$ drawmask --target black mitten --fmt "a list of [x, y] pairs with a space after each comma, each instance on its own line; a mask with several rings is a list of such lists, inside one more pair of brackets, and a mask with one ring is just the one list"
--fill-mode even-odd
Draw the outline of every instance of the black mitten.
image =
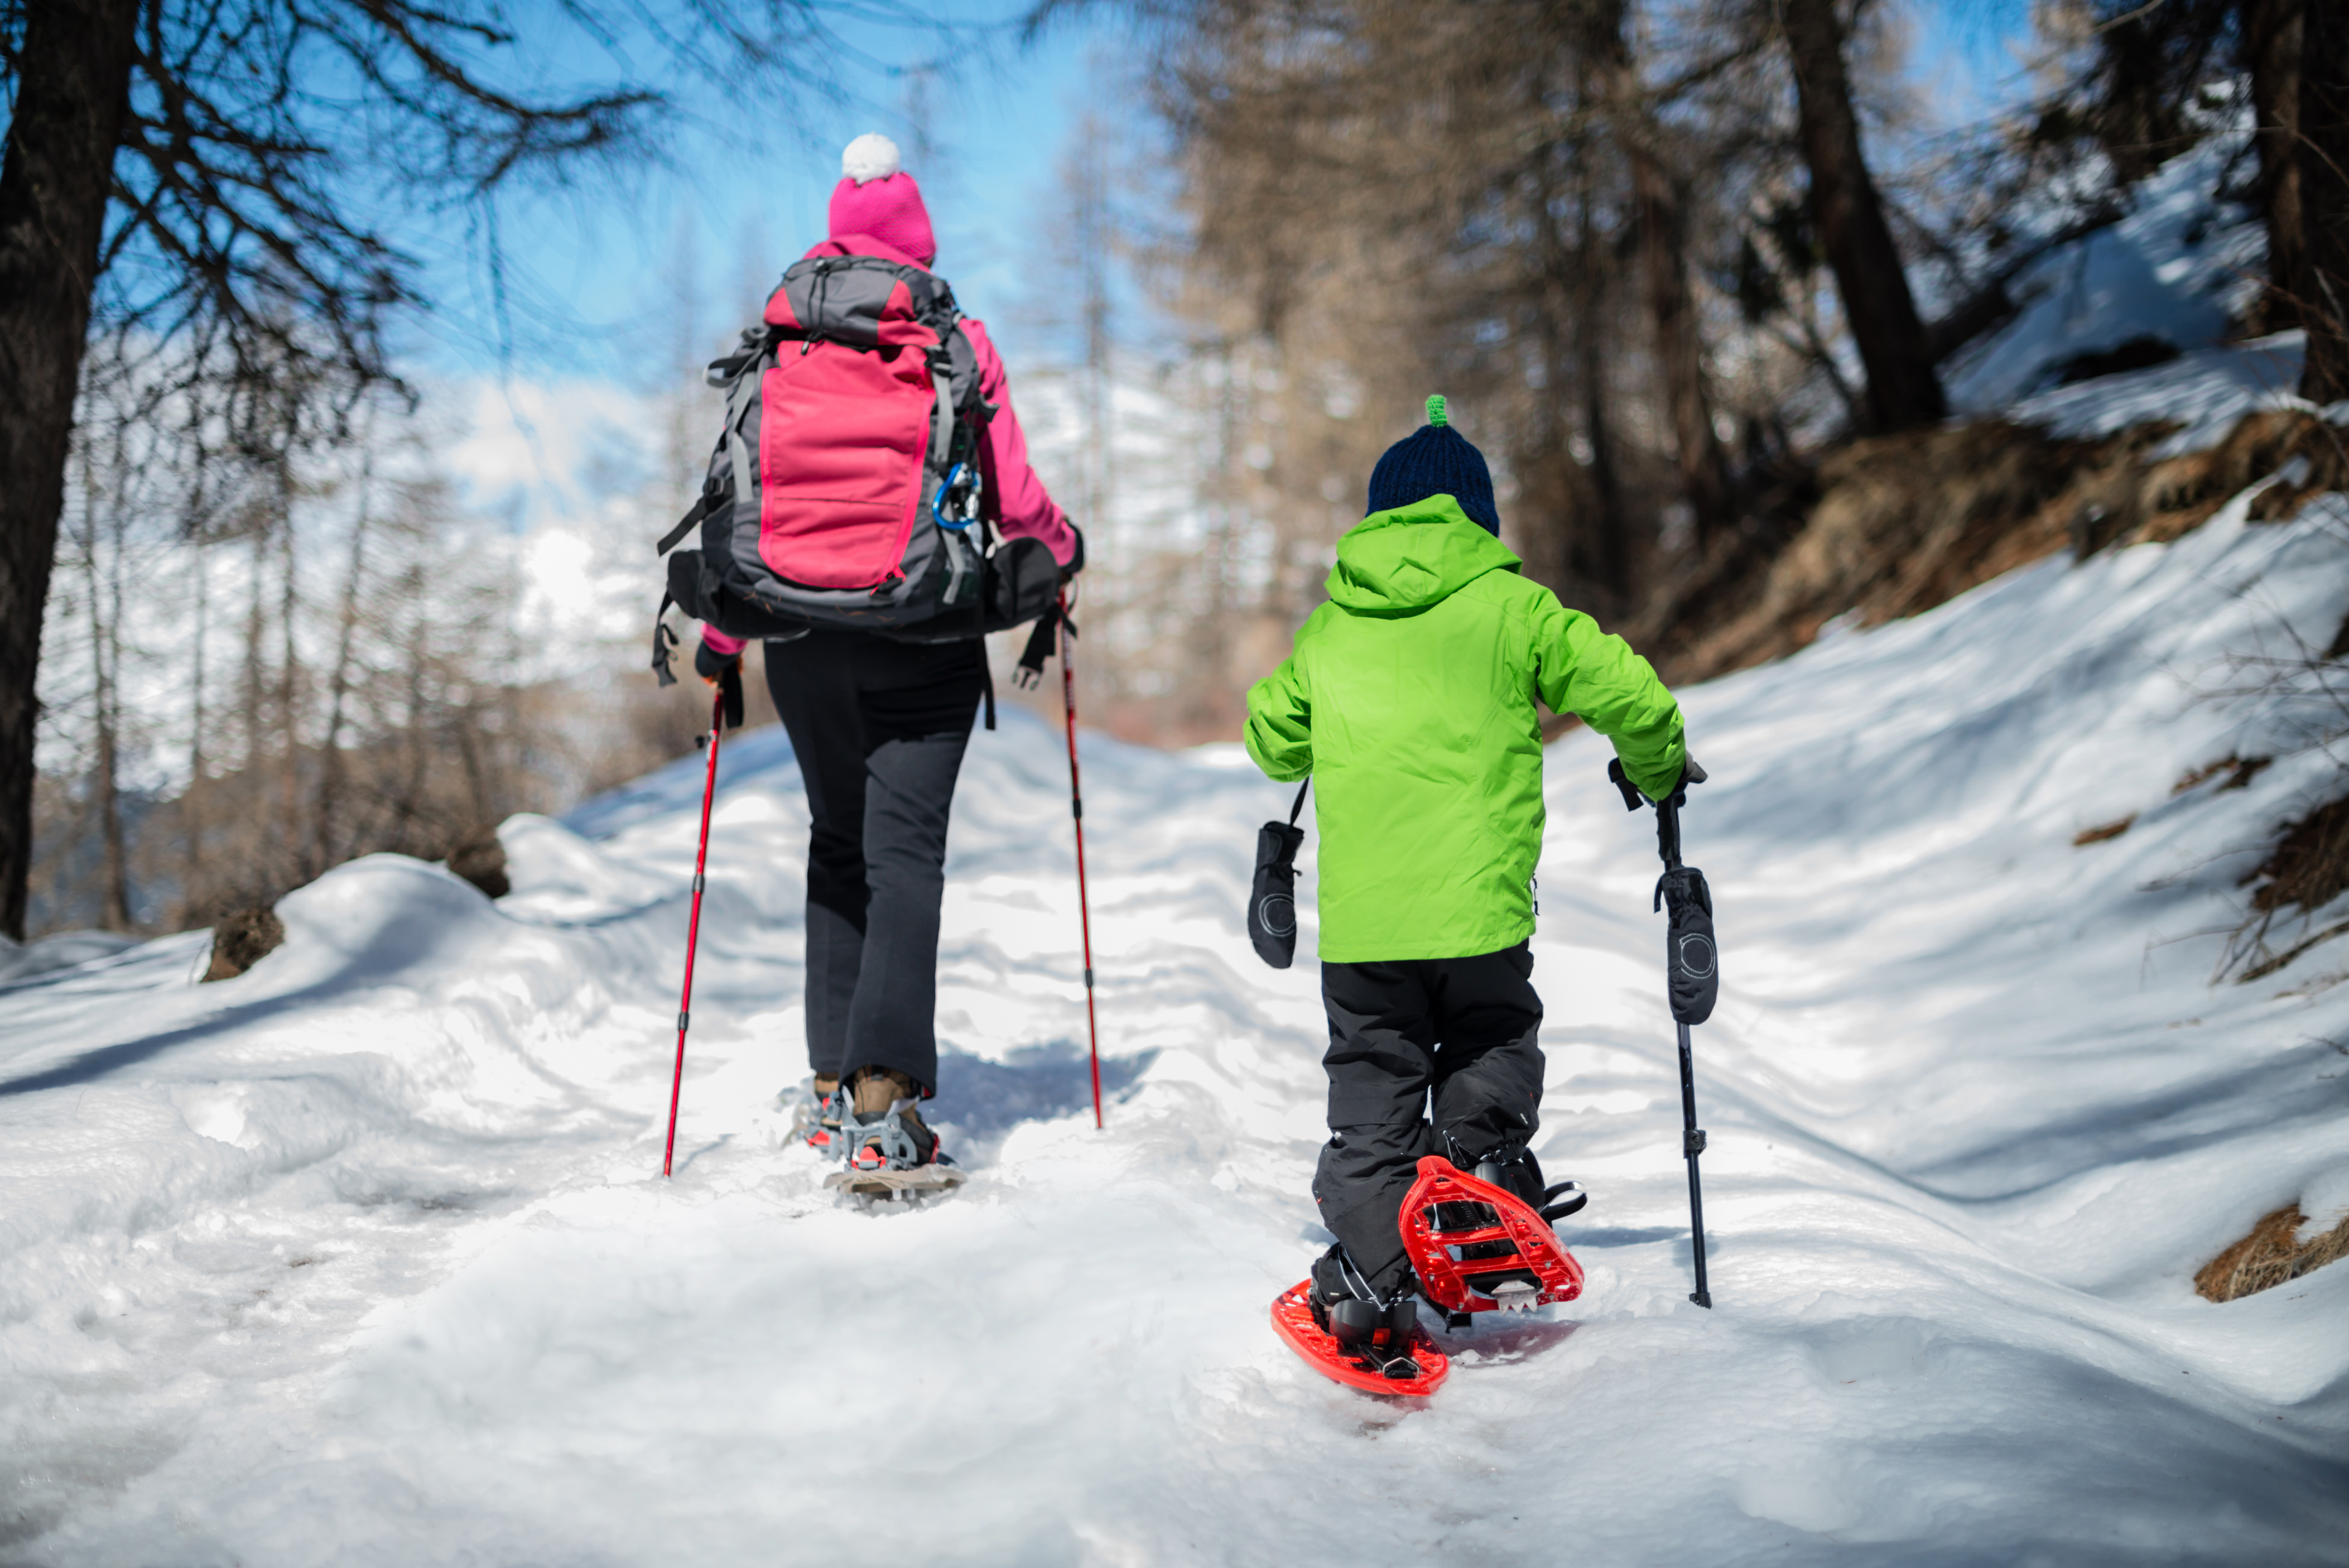
[[1251, 942], [1258, 955], [1271, 967], [1287, 970], [1293, 961], [1297, 927], [1294, 896], [1295, 876], [1294, 859], [1305, 834], [1295, 823], [1305, 797], [1306, 786], [1301, 786], [1288, 823], [1268, 822], [1261, 826], [1247, 919]]
[[1710, 891], [1701, 870], [1683, 865], [1665, 871], [1656, 887], [1656, 905], [1668, 909], [1668, 979], [1671, 1011], [1677, 1023], [1702, 1024], [1709, 1017], [1717, 998], [1718, 971]]

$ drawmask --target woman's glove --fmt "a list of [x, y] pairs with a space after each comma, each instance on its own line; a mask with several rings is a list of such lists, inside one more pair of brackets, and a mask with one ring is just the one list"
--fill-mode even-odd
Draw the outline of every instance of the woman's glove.
[[740, 654], [720, 655], [716, 653], [705, 640], [698, 648], [694, 662], [695, 672], [708, 683], [717, 684], [730, 670], [739, 675], [741, 659]]
[[741, 727], [744, 717], [744, 701], [741, 676], [741, 654], [721, 655], [715, 652], [706, 640], [698, 647], [694, 663], [696, 674], [722, 695], [724, 701], [724, 722], [729, 729]]

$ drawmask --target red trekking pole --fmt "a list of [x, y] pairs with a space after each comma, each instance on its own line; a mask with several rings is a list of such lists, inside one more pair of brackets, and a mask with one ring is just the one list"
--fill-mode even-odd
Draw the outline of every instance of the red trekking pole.
[[1076, 710], [1072, 660], [1075, 632], [1069, 617], [1067, 594], [1063, 587], [1058, 600], [1064, 710], [1066, 718], [1080, 901], [1092, 1095], [1097, 1130], [1103, 1126], [1094, 999], [1094, 977], [1090, 944], [1090, 923], [1082, 825], [1081, 800], [1076, 736]]
[[691, 995], [698, 920], [705, 884], [704, 876], [716, 773], [727, 698], [721, 686], [713, 706], [712, 724], [707, 738], [708, 762], [698, 848], [683, 986], [678, 1026], [677, 1050], [662, 1173], [665, 1179], [670, 1177]]

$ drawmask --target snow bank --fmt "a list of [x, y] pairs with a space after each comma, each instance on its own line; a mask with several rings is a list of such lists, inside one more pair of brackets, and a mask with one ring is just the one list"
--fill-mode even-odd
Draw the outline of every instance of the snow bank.
[[2057, 388], [2022, 400], [2010, 413], [2015, 422], [2041, 427], [2058, 437], [2095, 438], [2155, 421], [2174, 422], [2181, 428], [2147, 453], [2148, 461], [2161, 461], [2215, 446], [2246, 414], [2311, 406], [2297, 394], [2305, 335], [2295, 330], [2238, 344], [2199, 349], [2163, 365]]
[[[771, 730], [727, 747], [675, 1181], [657, 1178], [699, 777], [691, 759], [570, 816], [507, 824], [515, 893], [496, 905], [435, 868], [380, 856], [340, 869], [284, 903], [287, 944], [236, 981], [194, 987], [202, 938], [176, 938], [24, 978], [0, 998], [0, 1561], [28, 1563], [1253, 1563], [1590, 1562], [2341, 1563], [2349, 1532], [2349, 1269], [2218, 1307], [2191, 1293], [2192, 1272], [2274, 1207], [2337, 1200], [2349, 1155], [2349, 948], [2322, 946], [2258, 986], [2209, 984], [2240, 872], [2333, 775], [2321, 757], [2286, 758], [2241, 791], [2171, 786], [2199, 763], [2280, 746], [2294, 714], [2261, 699], [2219, 700], [2240, 658], [2329, 639], [2349, 577], [2333, 513], [2247, 527], [2240, 504], [2183, 542], [2031, 567], [1930, 613], [1688, 692], [1692, 736], [1713, 777], [1689, 809], [1690, 853], [1716, 886], [1727, 984], [1698, 1043], [1716, 1311], [1693, 1308], [1649, 819], [1623, 814], [1588, 733], [1553, 747], [1537, 976], [1549, 1010], [1543, 1161], [1596, 1194], [1567, 1235], [1591, 1278], [1581, 1303], [1453, 1338], [1454, 1379], [1427, 1409], [1401, 1410], [1316, 1379], [1272, 1337], [1264, 1313], [1322, 1241], [1306, 1189], [1321, 1122], [1315, 975], [1257, 966], [1239, 924], [1254, 826], [1288, 804], [1229, 747], [1167, 757], [1088, 738], [1086, 781], [1110, 1128], [1090, 1125], [1062, 763], [1052, 732], [1019, 712], [974, 742], [954, 830], [940, 998], [945, 1136], [977, 1173], [963, 1195], [923, 1211], [861, 1213], [833, 1200], [775, 1099], [798, 1075], [802, 804], [788, 744]], [[2077, 830], [2135, 814], [2125, 835], [2075, 849]]]
[[[2245, 156], [2246, 135], [2214, 135], [2128, 190], [2130, 211], [2118, 223], [2048, 252], [2008, 285], [2008, 293], [2023, 306], [2012, 320], [1961, 353], [1943, 374], [1952, 409], [1971, 415], [2003, 410], [2043, 387], [2052, 369], [2078, 356], [2110, 351], [2140, 336], [2153, 336], [2186, 352], [2219, 347], [2255, 295], [2263, 264], [2264, 234], [2240, 204], [2219, 198], [2233, 162]], [[2056, 219], [2057, 210], [2019, 215], [2026, 231]]]
[[113, 956], [137, 944], [133, 939], [107, 932], [87, 930], [61, 933], [22, 944], [0, 936], [0, 985], [14, 985], [52, 971], [75, 967]]

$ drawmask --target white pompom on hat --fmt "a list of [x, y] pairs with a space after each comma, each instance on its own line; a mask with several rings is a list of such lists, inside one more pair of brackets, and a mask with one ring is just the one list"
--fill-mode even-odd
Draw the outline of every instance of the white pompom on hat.
[[868, 132], [854, 139], [844, 149], [842, 160], [842, 177], [855, 181], [859, 185], [887, 178], [902, 171], [902, 157], [899, 148], [892, 140], [876, 132]]

